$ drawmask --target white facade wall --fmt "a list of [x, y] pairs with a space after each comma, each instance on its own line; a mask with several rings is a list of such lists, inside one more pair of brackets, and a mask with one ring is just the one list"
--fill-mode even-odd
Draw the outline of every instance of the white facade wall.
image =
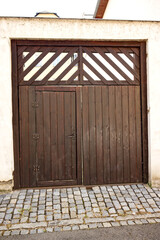
[[109, 0], [105, 13], [103, 18], [106, 19], [128, 20], [160, 20], [160, 1], [158, 0]]
[[12, 179], [12, 171], [14, 170], [13, 147], [12, 116], [12, 99], [11, 76], [11, 39], [34, 39], [71, 40], [69, 39], [78, 40], [117, 40], [146, 40], [147, 44], [147, 70], [148, 92], [148, 108], [149, 110], [148, 115], [149, 125], [148, 129], [149, 133], [149, 176], [152, 183], [160, 182], [160, 104], [160, 56], [159, 52], [160, 46], [160, 22], [117, 21], [99, 20], [89, 20], [85, 19], [81, 20], [77, 19], [48, 19], [26, 18], [0, 18], [0, 167], [0, 181]]

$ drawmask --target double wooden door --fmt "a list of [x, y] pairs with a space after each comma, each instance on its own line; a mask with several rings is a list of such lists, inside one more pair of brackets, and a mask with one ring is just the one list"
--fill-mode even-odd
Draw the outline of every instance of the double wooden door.
[[45, 86], [21, 86], [19, 89], [19, 108], [20, 130], [20, 179], [22, 187], [48, 186], [65, 185], [79, 185], [83, 184], [88, 185], [113, 183], [142, 182], [142, 134], [141, 111], [140, 86], [87, 86], [67, 87]]

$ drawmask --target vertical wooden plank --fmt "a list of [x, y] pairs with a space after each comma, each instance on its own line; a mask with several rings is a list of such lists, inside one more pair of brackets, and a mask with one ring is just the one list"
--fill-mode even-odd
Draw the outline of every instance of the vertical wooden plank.
[[83, 87], [82, 92], [82, 103], [83, 125], [83, 168], [84, 184], [90, 184], [90, 170], [89, 147], [89, 118], [88, 113], [89, 109], [88, 102], [88, 87]]
[[123, 86], [122, 89], [122, 110], [123, 120], [122, 124], [123, 138], [123, 155], [124, 167], [123, 172], [124, 170], [123, 182], [125, 183], [129, 183], [130, 181], [130, 163], [129, 146], [129, 97], [128, 93], [129, 89], [128, 86]]
[[36, 127], [37, 132], [39, 135], [40, 136], [37, 142], [37, 161], [39, 168], [40, 166], [39, 171], [37, 177], [37, 181], [41, 181], [45, 180], [45, 164], [44, 147], [44, 109], [43, 111], [44, 106], [43, 97], [43, 93], [37, 91], [36, 96], [36, 100], [38, 104], [38, 108], [36, 110]]
[[140, 69], [141, 75], [141, 102], [142, 120], [142, 144], [143, 162], [143, 182], [146, 183], [148, 182], [148, 125], [147, 106], [147, 85], [146, 66], [146, 43], [144, 42], [142, 42], [140, 46], [140, 61], [141, 71]]
[[89, 145], [89, 149], [90, 167], [90, 184], [96, 184], [97, 182], [97, 174], [96, 151], [96, 122], [95, 124], [96, 118], [96, 111], [95, 106], [96, 108], [95, 101], [95, 87], [93, 86], [88, 88], [89, 107], [89, 138], [90, 140]]
[[135, 89], [135, 108], [136, 124], [136, 139], [137, 147], [136, 145], [137, 153], [137, 182], [142, 182], [142, 148], [141, 139], [142, 141], [141, 136], [141, 114], [140, 109], [141, 111], [140, 104], [140, 86], [136, 86]]
[[117, 183], [123, 183], [123, 171], [124, 167], [123, 162], [123, 142], [122, 135], [123, 137], [122, 122], [122, 90], [121, 91], [122, 87], [121, 86], [117, 86], [115, 87], [116, 103], [116, 122], [117, 140]]
[[17, 189], [21, 187], [20, 184], [20, 166], [19, 145], [19, 119], [18, 96], [18, 85], [17, 66], [17, 50], [16, 41], [14, 40], [11, 41], [11, 45], [12, 69], [12, 103], [13, 121], [12, 119], [13, 125], [13, 139], [14, 157], [14, 189]]
[[110, 159], [110, 140], [109, 142], [110, 137], [109, 128], [110, 128], [109, 123], [109, 94], [108, 87], [104, 86], [102, 88], [102, 119], [103, 143], [103, 160], [104, 166], [103, 164], [104, 172], [104, 183], [110, 183], [110, 164], [111, 166]]
[[28, 86], [26, 87], [22, 87], [21, 86], [19, 94], [20, 102], [19, 108], [20, 106], [20, 154], [21, 160], [20, 164], [21, 178], [21, 187], [29, 187], [29, 134], [28, 136], [29, 130], [29, 107], [29, 101]]
[[137, 145], [136, 141], [135, 124], [135, 118], [136, 120], [135, 111], [135, 88], [134, 86], [130, 86], [129, 89], [129, 134], [130, 150], [130, 168], [131, 182], [136, 182], [137, 176], [136, 167], [137, 169], [136, 162], [137, 155], [136, 150], [136, 145]]
[[48, 92], [44, 92], [43, 95], [44, 106], [43, 110], [44, 118], [44, 160], [45, 178], [46, 180], [50, 180], [51, 178], [51, 163], [50, 146], [50, 132], [51, 134], [50, 127], [50, 93]]
[[64, 150], [64, 97], [63, 92], [57, 92], [57, 99], [58, 121], [58, 139], [57, 143], [58, 153], [59, 171], [59, 179], [64, 179], [65, 171], [65, 167]]
[[[103, 163], [102, 146], [102, 113], [102, 97], [101, 88], [100, 86], [96, 86], [95, 89], [95, 93], [96, 101], [95, 99], [96, 113], [96, 143], [97, 159], [96, 158], [97, 164], [97, 184], [103, 184]], [[92, 143], [92, 138], [91, 140], [91, 145]]]
[[82, 157], [83, 157], [82, 150], [82, 140], [83, 142], [82, 135], [82, 111], [81, 107], [82, 99], [82, 87], [77, 87], [76, 90], [76, 101], [77, 117], [77, 184], [82, 184], [82, 166], [83, 162]]
[[77, 179], [77, 175], [76, 156], [77, 149], [76, 148], [76, 119], [75, 102], [75, 92], [71, 92], [70, 95], [70, 104], [72, 109], [71, 112], [72, 112], [71, 117], [71, 133], [73, 137], [71, 139], [72, 149], [71, 147], [72, 151], [71, 163], [72, 169], [72, 179]]
[[37, 140], [33, 139], [33, 134], [36, 133], [36, 122], [35, 124], [36, 116], [36, 111], [34, 106], [33, 108], [33, 106], [35, 102], [35, 87], [29, 87], [29, 159], [30, 161], [28, 166], [29, 170], [29, 187], [35, 187], [36, 185], [36, 175], [34, 171], [34, 167], [32, 166], [36, 165], [36, 141]]
[[116, 125], [115, 110], [116, 106], [115, 97], [115, 88], [114, 86], [110, 86], [109, 89], [109, 107], [110, 125], [110, 152], [111, 170], [111, 183], [115, 183], [117, 182], [117, 178], [116, 163], [117, 165], [116, 156], [117, 149], [116, 142], [116, 137], [117, 139], [116, 132]]
[[58, 163], [57, 140], [58, 136], [57, 131], [58, 126], [57, 119], [57, 111], [58, 113], [57, 106], [57, 101], [56, 94], [57, 93], [53, 92], [50, 97], [51, 111], [51, 156], [52, 174], [52, 180], [57, 180], [59, 177], [58, 172], [59, 174]]
[[65, 127], [64, 126], [65, 132], [65, 179], [72, 179], [72, 164], [71, 166], [72, 158], [72, 136], [71, 138], [72, 132], [72, 119], [73, 115], [72, 110], [72, 103], [71, 94], [70, 92], [66, 92], [65, 94], [64, 92], [64, 117], [65, 123], [64, 121]]

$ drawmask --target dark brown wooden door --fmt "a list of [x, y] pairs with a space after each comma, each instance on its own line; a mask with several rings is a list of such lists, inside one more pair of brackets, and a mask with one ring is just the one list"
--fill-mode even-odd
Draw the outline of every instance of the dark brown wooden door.
[[83, 107], [82, 111], [83, 125], [83, 162], [84, 184], [97, 184], [120, 183], [142, 182], [142, 161], [141, 128], [140, 86], [92, 86], [90, 87], [83, 87], [82, 92], [82, 99]]
[[15, 102], [13, 106], [15, 150], [15, 177], [16, 187], [25, 187], [71, 185], [93, 185], [98, 184], [147, 182], [148, 171], [147, 154], [147, 108], [145, 62], [145, 44], [141, 43], [81, 42], [43, 42], [27, 41], [24, 45], [22, 41], [16, 41], [13, 50], [13, 58], [17, 75], [13, 76], [13, 98]]
[[38, 169], [37, 174], [37, 186], [62, 185], [72, 185], [77, 183], [77, 144], [76, 137], [77, 139], [76, 120], [76, 91], [47, 91], [43, 91], [36, 91], [36, 99], [39, 105], [36, 110], [36, 123], [37, 133], [39, 134], [39, 138], [37, 142], [37, 165]]

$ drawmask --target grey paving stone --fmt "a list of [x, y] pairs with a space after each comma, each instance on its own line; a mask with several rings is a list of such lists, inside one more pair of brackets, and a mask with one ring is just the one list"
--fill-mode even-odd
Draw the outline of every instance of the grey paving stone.
[[56, 232], [58, 232], [62, 231], [62, 228], [60, 227], [55, 227], [54, 230]]
[[20, 234], [20, 230], [13, 230], [12, 232], [11, 230], [11, 235], [19, 235]]
[[29, 234], [29, 230], [21, 230], [20, 234], [23, 235]]
[[7, 236], [11, 235], [11, 231], [4, 231], [3, 236]]
[[112, 226], [111, 223], [106, 222], [102, 224], [104, 225], [102, 226], [107, 227], [111, 227]]
[[118, 222], [111, 222], [111, 225], [114, 227], [120, 226], [120, 223]]
[[83, 224], [79, 226], [81, 230], [88, 229], [88, 225]]
[[46, 227], [46, 232], [53, 232], [53, 228], [48, 227], [47, 229]]
[[0, 219], [3, 219], [5, 215], [5, 213], [0, 213]]
[[73, 225], [72, 228], [72, 230], [79, 230], [79, 226], [77, 225]]
[[98, 227], [96, 223], [92, 223], [94, 224], [89, 224], [89, 228], [92, 229], [93, 228], [97, 228]]
[[68, 231], [71, 230], [71, 226], [64, 226], [63, 229], [64, 231]]

